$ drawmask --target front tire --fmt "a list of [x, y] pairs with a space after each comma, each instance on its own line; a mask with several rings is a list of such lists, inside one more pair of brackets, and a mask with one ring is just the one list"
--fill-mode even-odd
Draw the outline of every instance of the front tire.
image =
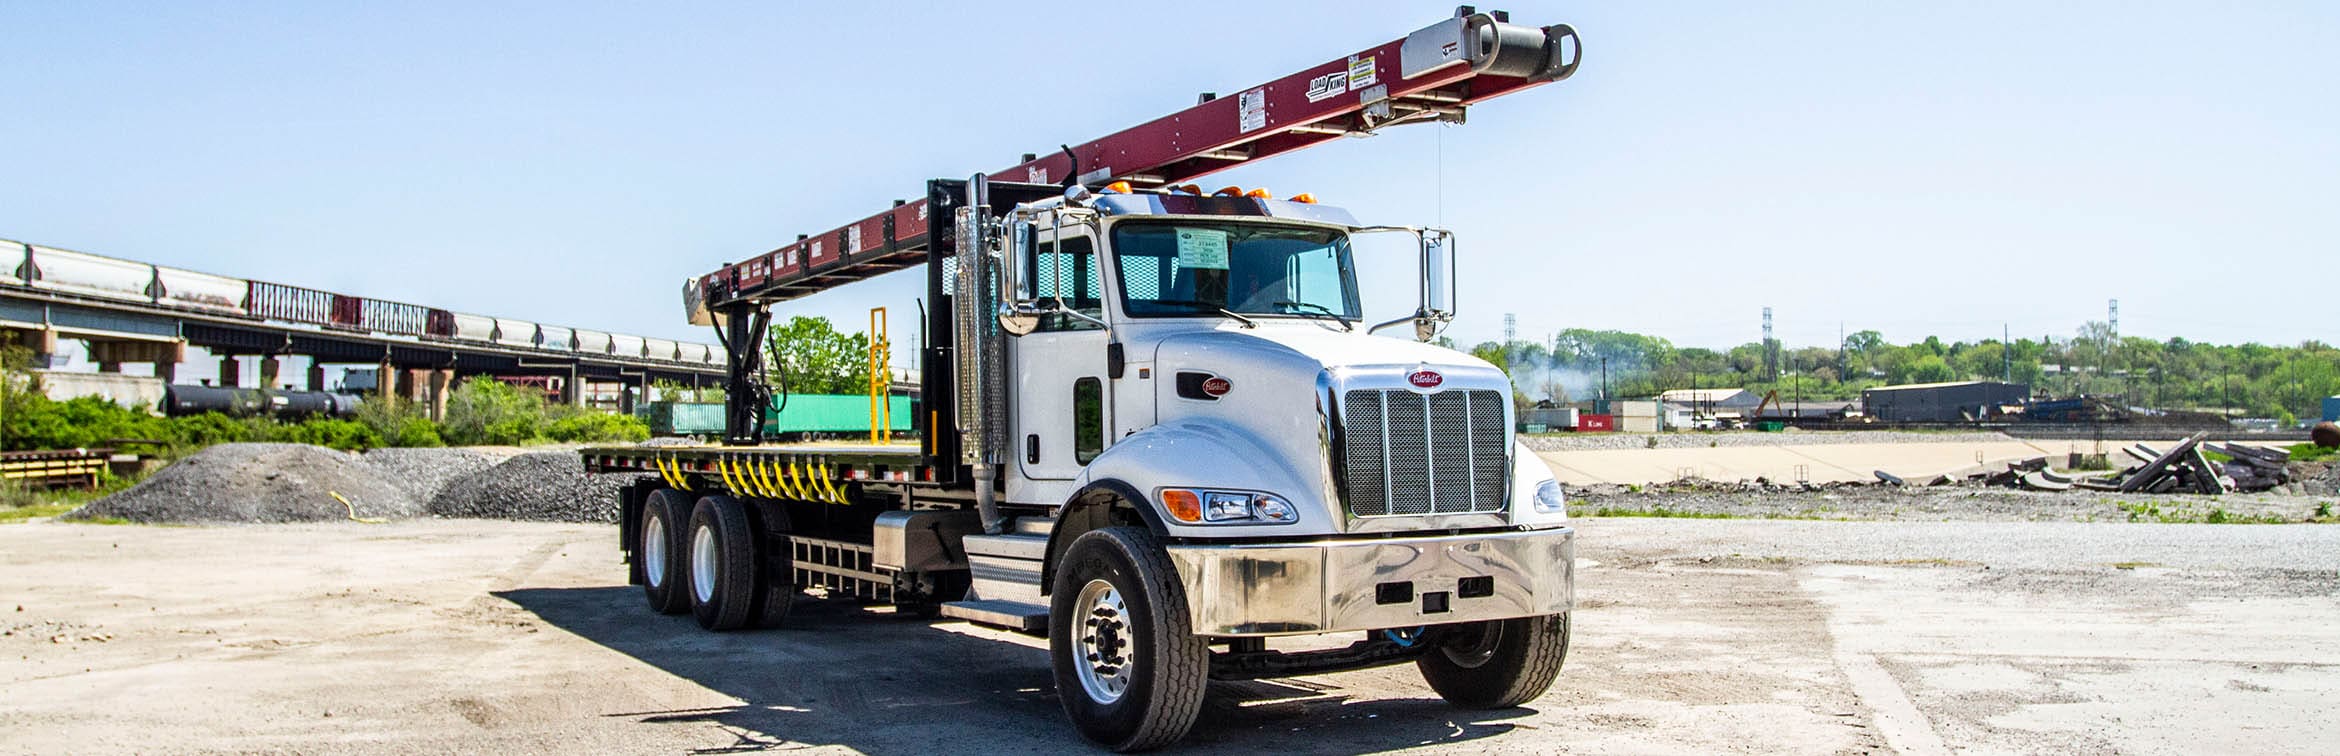
[[1569, 614], [1562, 614], [1471, 623], [1454, 627], [1444, 643], [1418, 659], [1416, 664], [1429, 685], [1451, 704], [1468, 709], [1496, 709], [1517, 706], [1542, 696], [1558, 676], [1567, 651], [1569, 636]]
[[676, 614], [690, 608], [688, 588], [680, 585], [684, 568], [683, 547], [683, 522], [692, 510], [693, 502], [681, 492], [673, 489], [660, 489], [647, 497], [642, 507], [633, 558], [641, 575], [646, 601], [652, 610], [661, 614]]
[[1119, 752], [1149, 750], [1183, 738], [1198, 717], [1207, 684], [1208, 652], [1206, 640], [1193, 634], [1182, 583], [1162, 546], [1152, 534], [1138, 527], [1113, 527], [1092, 531], [1077, 538], [1067, 551], [1052, 590], [1049, 637], [1056, 689], [1064, 710], [1085, 738]]
[[744, 505], [729, 496], [715, 495], [700, 499], [690, 520], [686, 580], [693, 614], [703, 628], [715, 631], [729, 631], [751, 627], [761, 613], [762, 607], [756, 535]]

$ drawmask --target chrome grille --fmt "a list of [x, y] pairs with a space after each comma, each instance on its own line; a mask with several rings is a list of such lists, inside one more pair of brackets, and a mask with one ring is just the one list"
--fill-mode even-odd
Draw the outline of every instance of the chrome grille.
[[1502, 392], [1488, 390], [1456, 390], [1427, 395], [1401, 389], [1358, 389], [1343, 393], [1341, 449], [1345, 500], [1353, 516], [1420, 515], [1502, 511], [1509, 449]]

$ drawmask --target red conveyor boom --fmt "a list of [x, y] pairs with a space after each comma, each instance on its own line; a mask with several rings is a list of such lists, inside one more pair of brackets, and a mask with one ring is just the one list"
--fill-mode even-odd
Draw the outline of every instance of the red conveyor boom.
[[[1467, 105], [1568, 77], [1580, 61], [1575, 31], [1567, 26], [1531, 27], [1510, 24], [1504, 12], [1477, 13], [1465, 6], [1456, 16], [1398, 39], [1223, 97], [1207, 98], [1191, 107], [1104, 137], [1030, 159], [989, 176], [1003, 181], [1099, 185], [1124, 180], [1141, 189], [1180, 183], [1252, 161], [1392, 125], [1435, 120], [1460, 121]], [[700, 278], [699, 292], [708, 307], [788, 300], [925, 262], [927, 204], [922, 198], [822, 234], [815, 234]]]

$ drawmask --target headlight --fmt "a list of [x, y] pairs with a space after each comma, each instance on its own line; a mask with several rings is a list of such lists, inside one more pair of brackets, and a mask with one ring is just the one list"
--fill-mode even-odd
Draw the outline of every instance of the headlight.
[[1190, 524], [1277, 524], [1297, 522], [1297, 508], [1280, 497], [1261, 493], [1174, 488], [1158, 490], [1157, 498], [1173, 519]]
[[1544, 480], [1538, 484], [1533, 497], [1533, 507], [1539, 513], [1561, 513], [1565, 511], [1565, 503], [1560, 484], [1555, 480]]

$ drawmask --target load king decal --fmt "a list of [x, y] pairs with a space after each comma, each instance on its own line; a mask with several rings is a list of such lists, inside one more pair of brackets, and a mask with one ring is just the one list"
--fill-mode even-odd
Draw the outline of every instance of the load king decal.
[[1307, 101], [1318, 102], [1353, 89], [1371, 86], [1378, 80], [1374, 56], [1350, 56], [1347, 68], [1318, 76], [1310, 80], [1306, 95]]

